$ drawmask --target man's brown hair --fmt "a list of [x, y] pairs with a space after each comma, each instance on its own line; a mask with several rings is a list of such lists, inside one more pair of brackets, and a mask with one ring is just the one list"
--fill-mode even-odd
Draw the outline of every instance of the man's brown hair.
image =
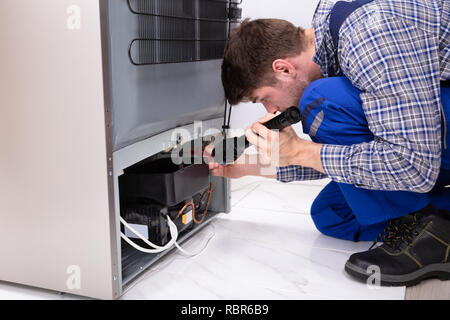
[[237, 28], [232, 33], [229, 40], [226, 45], [222, 67], [222, 80], [226, 97], [231, 105], [236, 105], [249, 95], [254, 90], [264, 86], [273, 86], [276, 81], [272, 72], [272, 67], [273, 61], [295, 56], [299, 54], [304, 50], [305, 42], [304, 29], [295, 26], [288, 21], [276, 19], [260, 19], [251, 21], [247, 19]]

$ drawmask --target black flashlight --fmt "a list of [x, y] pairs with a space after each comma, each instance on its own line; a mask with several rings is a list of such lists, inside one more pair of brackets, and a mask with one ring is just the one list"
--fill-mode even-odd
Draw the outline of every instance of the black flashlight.
[[[240, 158], [247, 148], [251, 146], [251, 144], [247, 139], [245, 135], [242, 136], [226, 139], [219, 142], [215, 145], [211, 155], [218, 164], [224, 165], [233, 163]], [[263, 124], [267, 128], [271, 130], [282, 130], [287, 127], [291, 126], [301, 121], [301, 114], [298, 107], [291, 107], [284, 112], [274, 118]]]

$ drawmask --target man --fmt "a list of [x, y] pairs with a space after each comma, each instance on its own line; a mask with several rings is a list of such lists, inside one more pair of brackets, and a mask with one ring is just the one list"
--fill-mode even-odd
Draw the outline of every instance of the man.
[[[375, 249], [353, 255], [346, 264], [346, 271], [362, 280], [368, 278], [367, 268], [375, 265], [381, 269], [382, 285], [412, 285], [430, 276], [439, 276], [443, 279], [450, 278], [450, 217], [443, 211], [437, 212], [436, 207], [449, 210], [446, 201], [450, 196], [445, 186], [450, 184], [448, 139], [446, 131], [446, 119], [441, 100], [441, 82], [450, 79], [450, 0], [407, 0], [360, 0], [352, 2], [338, 2], [321, 0], [313, 19], [313, 29], [304, 30], [282, 20], [265, 20], [245, 21], [232, 35], [225, 50], [222, 77], [227, 99], [234, 105], [242, 101], [261, 102], [270, 114], [298, 105], [306, 86], [323, 77], [345, 75], [349, 82], [339, 86], [343, 101], [332, 101], [344, 115], [348, 103], [361, 106], [359, 114], [363, 118], [350, 134], [352, 139], [330, 139], [342, 135], [347, 131], [341, 130], [333, 135], [333, 130], [328, 130], [328, 139], [319, 135], [332, 109], [323, 106], [330, 96], [323, 87], [318, 97], [308, 94], [305, 99], [316, 98], [303, 106], [303, 125], [314, 138], [312, 142], [299, 139], [291, 128], [279, 132], [280, 163], [276, 173], [277, 179], [284, 182], [328, 177], [334, 180], [316, 199], [311, 211], [315, 223], [322, 232], [335, 237], [354, 240], [373, 240], [380, 231], [384, 244]], [[246, 131], [248, 140], [257, 146], [262, 138], [270, 142], [273, 134], [259, 122]], [[226, 176], [245, 175], [246, 166], [233, 165], [225, 168], [212, 163], [213, 173]], [[332, 100], [340, 100], [335, 91]], [[270, 147], [266, 147], [263, 153], [271, 153]]]

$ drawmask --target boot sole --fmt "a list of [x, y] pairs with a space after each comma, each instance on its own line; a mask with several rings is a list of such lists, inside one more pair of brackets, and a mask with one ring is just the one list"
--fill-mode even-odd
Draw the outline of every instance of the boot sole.
[[[428, 265], [414, 272], [408, 274], [400, 275], [394, 275], [380, 274], [380, 282], [381, 286], [393, 286], [391, 287], [403, 286], [410, 287], [418, 284], [424, 280], [433, 278], [437, 278], [442, 281], [450, 280], [450, 263], [444, 263], [440, 264], [434, 264]], [[373, 275], [366, 272], [367, 271], [347, 261], [345, 267], [345, 271], [350, 275], [356, 278], [365, 282]]]

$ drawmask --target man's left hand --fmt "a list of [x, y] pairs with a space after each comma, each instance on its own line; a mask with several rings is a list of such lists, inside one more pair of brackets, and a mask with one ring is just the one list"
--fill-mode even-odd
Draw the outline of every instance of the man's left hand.
[[249, 142], [256, 146], [261, 162], [268, 165], [283, 167], [293, 165], [297, 165], [312, 168], [320, 172], [324, 173], [321, 161], [320, 153], [322, 145], [299, 138], [292, 127], [285, 128], [281, 131], [273, 131], [266, 128], [263, 124], [275, 117], [275, 114], [268, 114], [246, 130], [246, 136]]

